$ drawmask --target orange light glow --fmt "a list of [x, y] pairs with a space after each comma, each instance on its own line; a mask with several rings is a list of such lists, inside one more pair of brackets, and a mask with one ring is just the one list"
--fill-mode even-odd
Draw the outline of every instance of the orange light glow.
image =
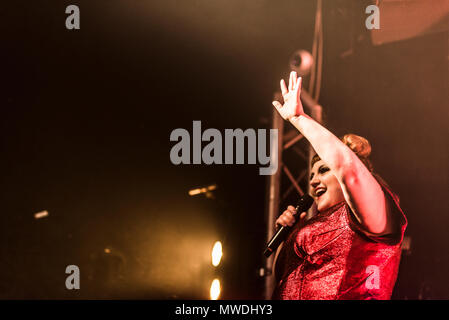
[[210, 290], [210, 299], [212, 300], [216, 300], [219, 298], [221, 290], [220, 282], [218, 279], [214, 279], [211, 285]]
[[212, 252], [212, 265], [216, 267], [218, 266], [221, 260], [222, 256], [222, 245], [220, 241], [216, 241], [218, 242], [215, 242]]

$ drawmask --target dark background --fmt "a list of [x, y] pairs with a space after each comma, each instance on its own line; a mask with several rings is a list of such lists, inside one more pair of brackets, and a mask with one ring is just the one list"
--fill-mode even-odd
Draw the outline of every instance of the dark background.
[[[263, 283], [256, 273], [263, 264], [262, 253], [265, 242], [264, 214], [266, 178], [258, 174], [258, 165], [172, 165], [169, 158], [171, 130], [182, 127], [191, 132], [193, 120], [202, 120], [202, 128], [268, 128], [272, 110], [271, 101], [280, 79], [288, 73], [288, 58], [297, 49], [312, 49], [315, 1], [168, 0], [164, 1], [19, 1], [1, 6], [1, 161], [0, 298], [119, 298], [146, 299], [207, 298], [213, 271], [208, 258], [214, 241], [222, 239], [225, 252], [223, 263], [217, 272], [223, 280], [223, 298], [263, 298]], [[412, 239], [412, 253], [403, 257], [394, 295], [395, 299], [448, 298], [449, 207], [447, 193], [449, 185], [448, 100], [448, 32], [440, 32], [374, 47], [353, 18], [365, 19], [364, 11], [353, 12], [351, 1], [324, 1], [324, 58], [321, 97], [327, 127], [338, 135], [350, 132], [365, 136], [373, 145], [372, 159], [376, 169], [399, 195], [409, 222], [407, 233]], [[65, 289], [65, 267], [71, 264], [79, 265], [81, 272], [81, 290]], [[65, 7], [71, 4], [79, 5], [81, 13], [81, 30], [65, 29]], [[214, 199], [188, 196], [188, 189], [214, 184], [219, 185]], [[33, 214], [48, 209], [48, 218], [35, 220]], [[353, 54], [341, 55], [351, 49]]]

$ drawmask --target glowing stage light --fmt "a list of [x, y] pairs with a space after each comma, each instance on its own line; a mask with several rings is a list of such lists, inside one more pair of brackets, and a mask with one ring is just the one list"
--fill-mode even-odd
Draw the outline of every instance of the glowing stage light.
[[216, 267], [218, 266], [221, 260], [222, 256], [222, 245], [220, 241], [216, 241], [212, 250], [212, 265]]
[[211, 285], [210, 290], [210, 299], [213, 300], [217, 300], [220, 295], [221, 289], [220, 282], [218, 279], [214, 279]]
[[200, 194], [206, 194], [206, 196], [208, 192], [212, 191], [217, 189], [217, 185], [216, 184], [205, 187], [189, 190], [189, 195], [192, 196]]
[[40, 219], [48, 216], [49, 215], [48, 211], [45, 210], [34, 214], [35, 219]]

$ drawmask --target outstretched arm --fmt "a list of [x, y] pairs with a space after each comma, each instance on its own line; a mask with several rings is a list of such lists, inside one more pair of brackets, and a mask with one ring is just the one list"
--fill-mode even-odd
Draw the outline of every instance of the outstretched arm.
[[281, 89], [284, 100], [284, 105], [275, 100], [273, 104], [285, 120], [289, 120], [311, 144], [314, 149], [320, 157], [327, 165], [338, 180], [341, 186], [346, 201], [354, 213], [360, 224], [370, 233], [376, 235], [382, 235], [391, 233], [392, 229], [392, 220], [386, 206], [386, 200], [381, 187], [371, 173], [353, 151], [328, 130], [304, 113], [300, 98], [301, 86], [301, 78], [297, 78], [296, 71], [290, 74], [289, 88], [282, 79], [281, 82]]

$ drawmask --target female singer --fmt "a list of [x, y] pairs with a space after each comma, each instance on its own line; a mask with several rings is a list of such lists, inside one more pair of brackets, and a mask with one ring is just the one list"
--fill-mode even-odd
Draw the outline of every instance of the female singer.
[[[274, 106], [285, 120], [289, 120], [311, 144], [317, 154], [312, 158], [310, 181], [311, 193], [315, 200], [317, 214], [305, 222], [305, 213], [299, 213], [301, 222], [292, 231], [277, 254], [275, 274], [277, 283], [273, 295], [273, 299], [305, 299], [310, 300], [333, 299], [390, 299], [397, 276], [401, 252], [401, 245], [407, 221], [399, 205], [399, 199], [379, 176], [373, 173], [368, 157], [371, 151], [370, 143], [364, 138], [351, 134], [345, 136], [341, 140], [304, 113], [300, 98], [302, 80], [292, 71], [287, 89], [285, 81], [281, 79], [281, 89], [284, 101], [284, 105], [277, 101], [272, 102]], [[283, 226], [292, 225], [297, 217], [294, 206], [289, 206], [278, 219], [276, 223]]]

